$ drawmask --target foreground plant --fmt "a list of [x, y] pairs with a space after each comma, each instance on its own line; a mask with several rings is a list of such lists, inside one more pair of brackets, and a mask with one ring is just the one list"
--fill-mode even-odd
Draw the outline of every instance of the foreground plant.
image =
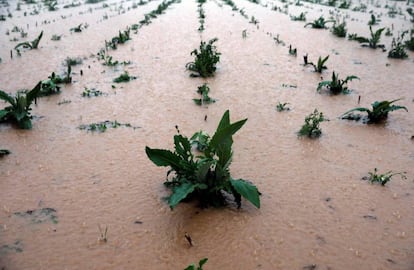
[[0, 111], [0, 122], [7, 121], [16, 122], [19, 128], [24, 129], [31, 129], [32, 125], [31, 121], [32, 117], [30, 112], [32, 103], [36, 101], [41, 89], [41, 82], [39, 82], [32, 90], [26, 93], [22, 92], [18, 92], [15, 96], [10, 95], [0, 90], [0, 99], [10, 104], [10, 106], [6, 107]]
[[30, 42], [23, 42], [16, 45], [14, 49], [16, 50], [19, 55], [20, 55], [20, 48], [33, 49], [37, 49], [40, 41], [43, 35], [43, 31], [42, 30], [38, 37], [34, 40]]
[[[191, 145], [192, 141], [179, 133], [174, 138], [175, 150], [152, 149], [147, 146], [145, 150], [148, 157], [156, 166], [166, 166], [171, 168], [167, 174], [167, 178], [164, 185], [172, 190], [172, 194], [168, 198], [168, 203], [171, 209], [184, 200], [198, 199], [202, 207], [213, 206], [218, 207], [226, 204], [226, 197], [224, 193], [232, 194], [238, 207], [241, 207], [241, 197], [245, 198], [258, 208], [260, 207], [260, 202], [259, 193], [256, 186], [245, 180], [241, 179], [236, 180], [231, 177], [229, 169], [232, 159], [232, 147], [233, 141], [232, 137], [245, 123], [247, 119], [241, 120], [234, 123], [230, 123], [230, 114], [228, 110], [224, 113], [215, 133], [210, 139], [206, 136], [205, 148], [194, 156]], [[171, 173], [174, 173], [172, 179], [167, 179]]]
[[183, 270], [203, 270], [203, 266], [208, 260], [208, 258], [204, 258], [200, 260], [198, 264], [198, 267], [197, 267], [193, 264], [190, 265]]
[[187, 63], [186, 66], [187, 69], [193, 72], [196, 72], [196, 74], [193, 73], [189, 76], [196, 77], [200, 76], [204, 78], [213, 76], [216, 69], [216, 64], [219, 62], [221, 53], [217, 52], [216, 46], [212, 45], [219, 39], [215, 38], [207, 42], [201, 41], [199, 48], [199, 50], [196, 49], [191, 52], [191, 55], [195, 55], [195, 59], [194, 62]]
[[392, 177], [396, 175], [400, 175], [401, 177], [401, 179], [407, 179], [406, 175], [406, 172], [401, 172], [395, 173], [391, 171], [381, 174], [379, 174], [377, 168], [374, 168], [374, 172], [368, 172], [369, 176], [361, 178], [364, 180], [367, 180], [371, 182], [372, 183], [378, 183], [382, 185], [383, 186], [390, 181]]
[[336, 73], [334, 71], [332, 74], [332, 80], [330, 81], [325, 81], [319, 82], [317, 89], [318, 93], [319, 92], [325, 87], [333, 94], [337, 94], [344, 93], [344, 94], [349, 93], [348, 86], [347, 88], [347, 83], [348, 81], [352, 81], [354, 79], [359, 79], [357, 76], [353, 75], [348, 76], [343, 80], [339, 79], [338, 74], [334, 74]]
[[352, 113], [356, 111], [362, 112], [366, 112], [367, 116], [363, 120], [364, 123], [378, 123], [385, 120], [388, 116], [389, 112], [402, 109], [408, 112], [407, 108], [403, 106], [393, 105], [391, 104], [402, 99], [397, 99], [390, 101], [375, 101], [372, 105], [372, 110], [362, 107], [355, 108], [344, 113], [340, 118], [348, 120], [354, 120], [358, 121], [363, 117], [359, 114]]
[[306, 136], [310, 138], [315, 138], [319, 137], [322, 133], [322, 131], [320, 127], [319, 128], [320, 123], [324, 121], [328, 121], [324, 116], [322, 112], [319, 112], [316, 108], [313, 113], [309, 114], [305, 119], [305, 123], [304, 124], [298, 132], [298, 136]]

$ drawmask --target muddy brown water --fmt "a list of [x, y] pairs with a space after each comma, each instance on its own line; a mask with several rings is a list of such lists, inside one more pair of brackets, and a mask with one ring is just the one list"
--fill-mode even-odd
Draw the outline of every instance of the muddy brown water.
[[[304, 28], [304, 22], [292, 22], [288, 16], [271, 10], [272, 4], [283, 8], [283, 2], [269, 2], [267, 7], [237, 0], [237, 6], [260, 21], [257, 27], [219, 1], [208, 1], [204, 6], [206, 13], [205, 31], [200, 35], [196, 1], [184, 0], [170, 6], [165, 13], [132, 35], [132, 40], [109, 53], [118, 61], [133, 61], [130, 66], [106, 67], [94, 57], [104, 43], [126, 27], [140, 20], [161, 2], [157, 0], [130, 10], [131, 2], [105, 2], [110, 6], [104, 9], [101, 3], [48, 12], [42, 9], [39, 15], [22, 16], [24, 11], [32, 11], [36, 5], [21, 5], [21, 11], [16, 11], [16, 2], [9, 1], [10, 7], [1, 7], [2, 15], [9, 9], [14, 16], [0, 23], [0, 88], [8, 92], [31, 88], [53, 72], [61, 73], [66, 69], [62, 64], [66, 57], [82, 57], [83, 63], [73, 68], [73, 84], [63, 87], [61, 94], [40, 99], [33, 109], [33, 130], [23, 131], [3, 123], [0, 127], [0, 147], [11, 150], [12, 154], [0, 159], [0, 269], [183, 269], [189, 264], [207, 256], [207, 269], [414, 269], [414, 143], [411, 138], [414, 134], [414, 54], [410, 52], [407, 61], [388, 59], [383, 51], [361, 48], [358, 43], [336, 38], [329, 31]], [[181, 204], [172, 212], [161, 198], [169, 194], [162, 185], [167, 170], [153, 165], [145, 155], [144, 146], [171, 149], [176, 124], [187, 137], [202, 128], [212, 134], [225, 109], [230, 109], [232, 121], [248, 117], [246, 125], [234, 136], [234, 158], [231, 169], [234, 178], [250, 179], [262, 191], [260, 210], [245, 202], [239, 211], [232, 204], [222, 209], [198, 209], [195, 204]], [[366, 107], [376, 100], [403, 98], [399, 103], [410, 110], [392, 112], [384, 125], [367, 125], [337, 119], [339, 115], [357, 106], [358, 96]], [[218, 38], [217, 46], [222, 55], [215, 78], [205, 80], [189, 77], [184, 65], [192, 59], [190, 53], [202, 39]], [[330, 55], [323, 77], [328, 80], [333, 69], [343, 77], [353, 74], [361, 78], [348, 84], [354, 91], [349, 95], [329, 96], [315, 91], [321, 76], [301, 64], [305, 52], [313, 62], [320, 56]], [[34, 39], [42, 29], [45, 33], [38, 50], [26, 51], [10, 60], [9, 52], [17, 43], [8, 41], [20, 33], [4, 34], [15, 25], [28, 31], [28, 40]], [[331, 120], [321, 124], [323, 135], [317, 140], [298, 139], [296, 135], [306, 116], [317, 108]], [[413, 26], [407, 18], [386, 16], [386, 3], [406, 10], [406, 2], [364, 2], [377, 14], [384, 14], [379, 26], [394, 27], [394, 33]], [[368, 35], [369, 13], [340, 10], [341, 16], [347, 16], [348, 32]], [[360, 179], [375, 167], [381, 171], [408, 172], [406, 181], [395, 176], [385, 187], [370, 184]], [[77, 126], [105, 120], [115, 120], [141, 127], [137, 130], [122, 127], [101, 133], [81, 131]], [[306, 3], [302, 6], [289, 5], [289, 14], [296, 15], [305, 10], [309, 21], [334, 9], [324, 6]], [[211, 90], [210, 95], [218, 101], [207, 107], [198, 107], [190, 100], [197, 97], [196, 88], [207, 81]], [[139, 78], [113, 87], [112, 79], [124, 70]], [[91, 98], [81, 97], [84, 87], [99, 89], [107, 95]], [[275, 108], [277, 102], [290, 102], [291, 111], [279, 113]], [[70, 28], [86, 22], [90, 26], [81, 33], [70, 33]], [[298, 57], [288, 55], [288, 44], [298, 49]], [[272, 40], [278, 33], [287, 46], [278, 45]], [[195, 246], [190, 247], [184, 236], [186, 232], [191, 235]], [[52, 34], [63, 34], [61, 41], [50, 41]], [[98, 241], [107, 227], [107, 242]], [[392, 37], [383, 37], [383, 41], [389, 49]], [[60, 7], [71, 2], [59, 2]], [[247, 38], [241, 38], [246, 28]]]

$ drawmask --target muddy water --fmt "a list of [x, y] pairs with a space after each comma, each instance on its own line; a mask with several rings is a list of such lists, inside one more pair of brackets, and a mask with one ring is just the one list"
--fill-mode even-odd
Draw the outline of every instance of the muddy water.
[[[204, 39], [219, 37], [218, 50], [222, 53], [217, 75], [208, 79], [212, 97], [219, 101], [202, 109], [192, 103], [197, 87], [205, 80], [189, 78], [184, 66], [192, 59], [189, 53], [199, 44], [197, 3], [186, 0], [172, 6], [161, 16], [132, 36], [132, 40], [109, 53], [117, 60], [133, 61], [130, 66], [113, 68], [105, 67], [93, 57], [108, 40], [129, 25], [136, 23], [161, 2], [156, 1], [128, 10], [132, 3], [108, 3], [110, 7], [102, 8], [102, 3], [49, 12], [42, 10], [40, 15], [23, 17], [22, 12], [34, 9], [32, 5], [22, 5], [22, 11], [15, 11], [15, 3], [10, 2], [13, 18], [0, 23], [1, 41], [0, 83], [3, 90], [10, 92], [32, 87], [51, 73], [64, 71], [63, 60], [67, 57], [82, 57], [84, 63], [74, 67], [73, 85], [63, 87], [61, 94], [40, 99], [34, 109], [33, 130], [22, 131], [5, 124], [0, 125], [0, 147], [10, 149], [13, 153], [0, 161], [0, 269], [182, 269], [204, 257], [210, 258], [204, 269], [305, 269], [364, 269], [414, 269], [414, 151], [413, 142], [414, 54], [404, 61], [388, 59], [385, 53], [360, 47], [357, 43], [336, 38], [329, 31], [304, 28], [304, 22], [292, 22], [287, 15], [270, 10], [272, 5], [283, 6], [281, 2], [272, 2], [266, 7], [243, 1], [235, 4], [259, 20], [259, 28], [218, 1], [208, 1], [204, 6], [206, 13], [206, 30], [200, 35]], [[235, 136], [232, 175], [253, 181], [262, 193], [262, 207], [258, 210], [245, 202], [239, 211], [232, 204], [228, 208], [199, 210], [194, 204], [184, 204], [171, 211], [161, 199], [168, 194], [162, 185], [167, 170], [153, 166], [144, 153], [144, 147], [171, 148], [176, 125], [188, 136], [200, 129], [213, 132], [225, 109], [230, 109], [232, 119], [249, 118], [248, 122]], [[410, 110], [391, 113], [386, 124], [376, 126], [338, 120], [338, 116], [357, 105], [358, 95], [364, 107], [374, 101], [404, 97], [399, 103]], [[332, 96], [314, 91], [321, 76], [302, 66], [302, 55], [307, 53], [313, 62], [320, 56], [330, 55], [323, 77], [329, 79], [333, 69], [343, 77], [352, 74], [362, 78], [349, 84], [354, 91], [348, 96]], [[9, 41], [17, 34], [4, 35], [15, 25], [25, 28], [32, 40], [42, 29], [46, 33], [38, 50], [23, 52], [21, 57], [9, 58], [9, 51], [17, 44]], [[295, 133], [303, 123], [303, 118], [316, 108], [323, 112], [331, 121], [322, 123], [323, 136], [316, 140], [298, 139]], [[375, 168], [384, 171], [407, 171], [406, 181], [396, 177], [384, 187], [359, 180]], [[136, 130], [122, 127], [99, 134], [79, 130], [77, 126], [105, 120], [115, 120], [141, 127]], [[342, 10], [340, 14], [347, 16], [349, 32], [367, 36], [369, 14]], [[296, 15], [305, 10], [309, 21], [329, 12], [329, 7], [305, 3], [303, 7], [289, 6], [289, 14]], [[400, 15], [392, 19], [382, 15], [381, 27], [395, 26], [394, 32], [411, 27]], [[124, 69], [138, 79], [111, 87], [113, 78], [121, 74]], [[99, 89], [105, 96], [85, 99], [81, 96], [85, 87]], [[274, 109], [277, 102], [290, 102], [291, 111], [279, 113]], [[89, 27], [81, 33], [70, 33], [69, 28], [88, 22]], [[298, 57], [288, 56], [289, 43], [298, 49]], [[190, 247], [183, 236], [186, 232], [191, 235], [195, 246]], [[385, 14], [387, 9], [374, 7], [368, 2], [369, 10]], [[272, 39], [278, 34], [287, 46], [276, 45]], [[50, 41], [51, 34], [63, 34], [61, 41]], [[98, 241], [107, 227], [107, 242]], [[384, 36], [383, 41], [389, 47], [392, 38]], [[396, 2], [397, 6], [405, 8], [405, 3]], [[241, 38], [246, 28], [247, 38]]]

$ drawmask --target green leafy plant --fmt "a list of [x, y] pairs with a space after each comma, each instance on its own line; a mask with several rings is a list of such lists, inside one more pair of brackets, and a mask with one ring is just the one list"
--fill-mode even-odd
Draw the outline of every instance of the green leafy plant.
[[48, 78], [49, 79], [41, 81], [41, 89], [38, 95], [40, 97], [48, 96], [60, 93], [60, 88], [59, 84], [68, 84], [72, 82], [71, 71], [71, 67], [69, 64], [67, 67], [67, 71], [65, 76], [62, 76], [56, 75], [54, 71]]
[[319, 128], [320, 123], [327, 120], [324, 116], [322, 112], [319, 112], [316, 108], [313, 113], [309, 114], [305, 119], [305, 123], [304, 124], [298, 132], [298, 136], [303, 137], [301, 136], [306, 136], [310, 138], [315, 138], [319, 137], [322, 133], [322, 131], [320, 127]]
[[318, 61], [316, 65], [313, 62], [307, 63], [313, 66], [314, 67], [314, 71], [320, 73], [322, 73], [323, 70], [328, 68], [325, 65], [325, 64], [329, 58], [329, 55], [327, 56], [326, 57], [322, 59], [320, 56], [318, 59]]
[[[168, 198], [168, 203], [171, 209], [184, 200], [198, 199], [202, 207], [213, 206], [218, 207], [226, 204], [225, 193], [232, 194], [238, 207], [241, 207], [241, 197], [243, 197], [259, 208], [260, 204], [259, 192], [255, 186], [246, 180], [240, 179], [235, 180], [231, 177], [229, 169], [232, 159], [232, 147], [233, 141], [232, 137], [245, 123], [247, 119], [241, 120], [234, 123], [230, 123], [230, 114], [228, 109], [224, 114], [220, 122], [214, 135], [205, 144], [205, 148], [195, 156], [192, 151], [191, 140], [179, 133], [174, 138], [175, 150], [152, 149], [147, 146], [145, 150], [148, 157], [155, 165], [171, 167], [167, 175], [167, 179], [164, 184], [168, 188], [172, 189], [172, 193]], [[168, 176], [173, 172], [173, 177], [169, 181]]]
[[341, 117], [341, 119], [354, 120], [358, 121], [363, 117], [359, 114], [352, 113], [356, 111], [362, 112], [367, 112], [367, 117], [363, 119], [364, 123], [378, 123], [385, 120], [388, 116], [388, 113], [393, 111], [402, 109], [408, 111], [406, 107], [397, 105], [393, 105], [394, 102], [401, 100], [402, 99], [397, 99], [390, 101], [375, 101], [372, 105], [372, 110], [362, 107], [355, 108], [344, 113]]
[[204, 258], [200, 260], [198, 264], [198, 267], [197, 267], [193, 264], [190, 265], [183, 270], [203, 270], [203, 266], [208, 260], [208, 258]]
[[332, 28], [332, 32], [335, 36], [343, 38], [346, 37], [347, 33], [346, 24], [346, 22], [343, 22], [337, 25], [336, 23], [335, 23]]
[[16, 45], [14, 49], [16, 50], [19, 55], [20, 55], [20, 48], [33, 49], [37, 49], [40, 41], [43, 35], [43, 31], [42, 30], [38, 37], [34, 40], [30, 42], [23, 42]]
[[123, 71], [125, 72], [123, 73], [118, 77], [114, 79], [113, 80], [114, 83], [128, 82], [137, 78], [138, 77], [132, 76], [131, 77], [127, 71]]
[[357, 76], [353, 75], [348, 76], [343, 80], [339, 79], [338, 74], [334, 74], [336, 73], [334, 71], [332, 74], [332, 80], [330, 81], [325, 81], [319, 82], [317, 89], [318, 93], [319, 92], [324, 88], [326, 87], [332, 94], [338, 94], [343, 93], [345, 94], [349, 92], [347, 85], [347, 81], [351, 81], [354, 79], [359, 79]]
[[406, 172], [401, 172], [395, 173], [391, 171], [381, 174], [379, 174], [377, 168], [374, 168], [374, 172], [368, 172], [369, 175], [365, 177], [361, 178], [364, 180], [367, 180], [371, 182], [372, 183], [378, 183], [382, 185], [383, 186], [390, 181], [392, 177], [396, 175], [400, 175], [401, 177], [401, 179], [407, 179], [406, 175]]
[[403, 59], [408, 58], [408, 55], [405, 49], [405, 47], [403, 43], [404, 36], [409, 32], [407, 31], [405, 31], [401, 33], [401, 34], [397, 39], [393, 38], [390, 51], [388, 53], [388, 57], [390, 58]]
[[312, 28], [319, 29], [325, 29], [327, 23], [335, 23], [335, 20], [324, 20], [326, 19], [322, 16], [320, 16], [320, 17], [312, 22], [305, 24], [304, 28], [310, 25]]
[[284, 103], [279, 102], [276, 106], [276, 110], [279, 112], [285, 111], [289, 111], [291, 109], [287, 106], [290, 104], [286, 102]]
[[200, 76], [204, 78], [213, 76], [216, 69], [216, 65], [220, 59], [220, 54], [221, 53], [217, 52], [216, 46], [212, 45], [219, 39], [215, 38], [207, 42], [201, 41], [199, 48], [199, 50], [196, 49], [191, 52], [191, 55], [195, 55], [195, 59], [194, 62], [187, 63], [186, 66], [187, 69], [193, 72], [195, 72], [198, 74], [192, 73], [189, 76], [196, 77]]
[[215, 102], [215, 99], [211, 98], [208, 94], [209, 94], [210, 88], [206, 85], [208, 84], [203, 84], [203, 85], [198, 87], [197, 92], [198, 93], [203, 96], [202, 97], [201, 99], [193, 99], [193, 100], [196, 104], [201, 106], [202, 105], [213, 103]]
[[126, 28], [128, 29], [122, 32], [120, 30], [118, 36], [114, 37], [109, 41], [105, 41], [105, 46], [106, 48], [117, 49], [118, 44], [123, 44], [127, 41], [131, 39], [130, 36], [130, 28]]
[[0, 111], [0, 122], [7, 121], [16, 122], [19, 128], [24, 129], [31, 129], [32, 125], [31, 121], [32, 117], [30, 112], [32, 103], [36, 101], [41, 89], [41, 82], [39, 82], [32, 90], [26, 93], [22, 92], [18, 92], [15, 96], [10, 95], [0, 90], [0, 99], [10, 104], [10, 106], [6, 107]]
[[364, 37], [356, 35], [356, 34], [350, 36], [351, 41], [352, 40], [355, 40], [362, 44], [362, 46], [368, 47], [373, 49], [380, 48], [385, 48], [385, 45], [381, 44], [379, 44], [382, 32], [386, 29], [385, 28], [381, 28], [375, 31], [375, 34], [372, 30], [372, 28], [373, 27], [369, 26], [371, 37], [369, 38]]

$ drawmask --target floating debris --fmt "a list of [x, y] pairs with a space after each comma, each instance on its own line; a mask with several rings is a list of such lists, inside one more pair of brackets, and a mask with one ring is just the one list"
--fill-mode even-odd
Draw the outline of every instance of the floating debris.
[[28, 210], [24, 212], [15, 212], [14, 215], [17, 216], [26, 218], [30, 218], [32, 223], [36, 224], [43, 223], [50, 221], [55, 224], [57, 224], [58, 223], [57, 212], [55, 209], [51, 208], [40, 208], [42, 209]]

